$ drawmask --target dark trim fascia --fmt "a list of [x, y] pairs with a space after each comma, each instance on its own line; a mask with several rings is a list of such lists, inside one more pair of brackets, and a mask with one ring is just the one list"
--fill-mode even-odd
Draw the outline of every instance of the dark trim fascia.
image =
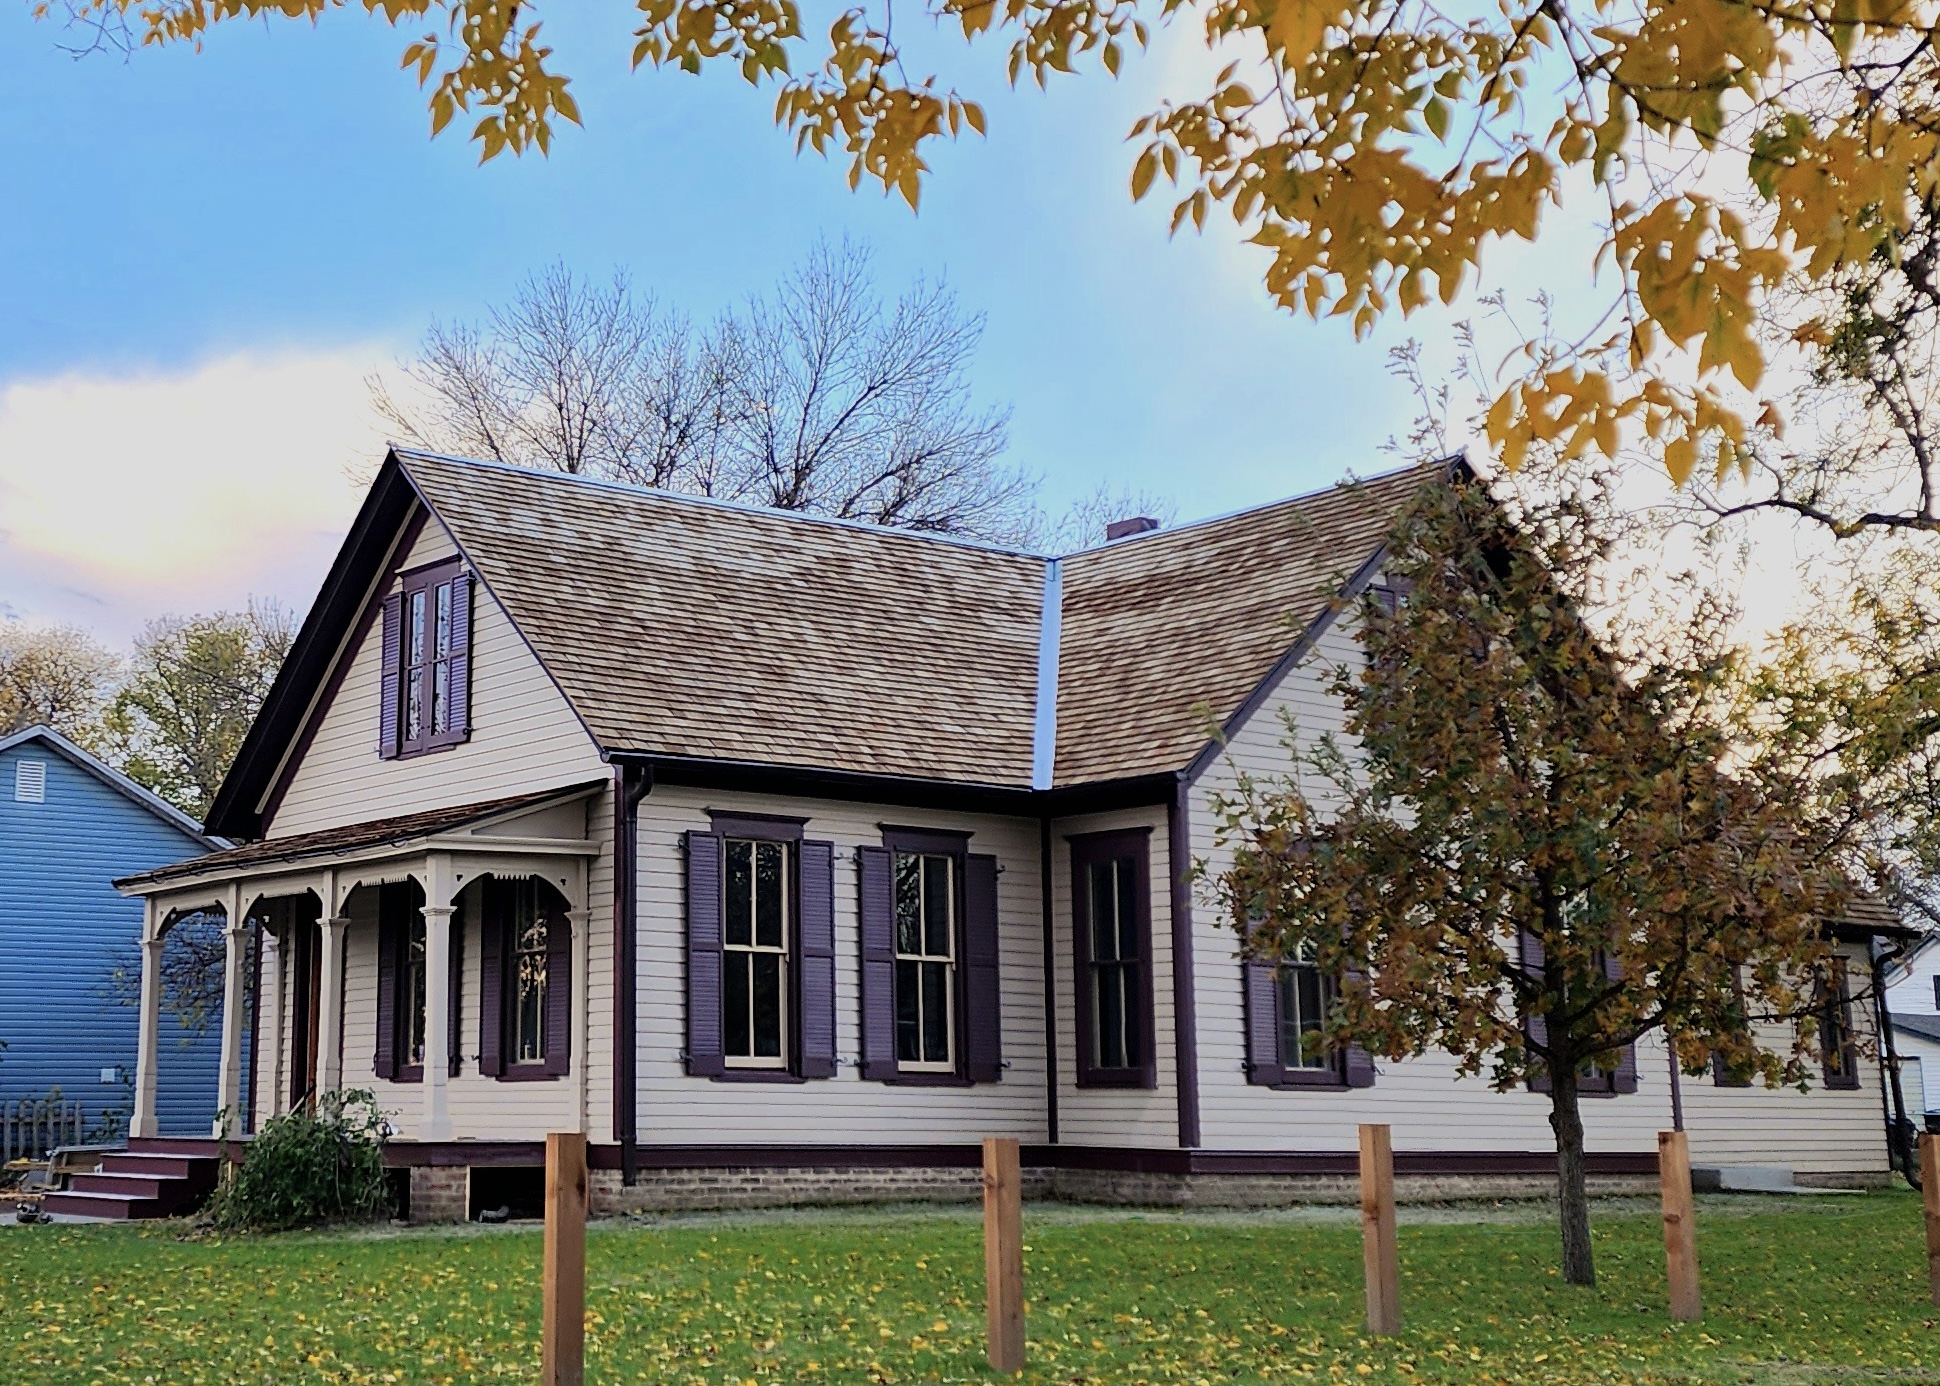
[[431, 518], [437, 519], [452, 543], [464, 565], [471, 571], [476, 588], [492, 600], [522, 644], [552, 685], [583, 730], [592, 746], [603, 751], [602, 743], [586, 720], [578, 704], [567, 692], [550, 665], [540, 653], [518, 620], [511, 607], [497, 596], [481, 566], [466, 547], [457, 530], [440, 516], [435, 506], [410, 475], [408, 467], [399, 460], [394, 448], [387, 456], [387, 465], [397, 461], [400, 471], [416, 496], [419, 503]]
[[[1182, 776], [1189, 787], [1219, 758], [1234, 737], [1266, 703], [1288, 674], [1310, 654], [1312, 650], [1340, 613], [1370, 585], [1387, 553], [1387, 543], [1383, 540], [1346, 581], [1341, 590], [1310, 623], [1294, 645], [1275, 664], [1188, 765]], [[1461, 454], [1454, 454], [1438, 460], [1446, 480], [1475, 480], [1475, 473]]]
[[915, 855], [947, 855], [957, 859], [960, 871], [968, 854], [972, 834], [967, 831], [939, 830], [880, 824], [881, 846], [893, 852]]
[[1866, 944], [1877, 938], [1903, 942], [1927, 937], [1923, 931], [1905, 926], [1863, 925], [1839, 923], [1828, 927], [1827, 931], [1836, 940], [1841, 942]]
[[[982, 1147], [968, 1144], [896, 1145], [789, 1144], [785, 1145], [653, 1145], [637, 1149], [639, 1168], [652, 1170], [733, 1169], [980, 1168]], [[1181, 1175], [1249, 1175], [1356, 1176], [1359, 1168], [1358, 1152], [1308, 1151], [1246, 1152], [1027, 1144], [1020, 1150], [1024, 1167]], [[544, 1165], [544, 1143], [536, 1141], [392, 1142], [386, 1145], [383, 1158], [389, 1167], [489, 1167]], [[1552, 1151], [1400, 1151], [1393, 1155], [1397, 1175], [1555, 1175], [1557, 1159]], [[1657, 1157], [1654, 1149], [1631, 1152], [1596, 1152], [1585, 1155], [1587, 1172], [1594, 1175], [1656, 1175]], [[588, 1164], [595, 1169], [619, 1169], [621, 1152], [616, 1145], [589, 1145]]]
[[800, 843], [804, 838], [808, 818], [767, 814], [738, 812], [727, 810], [709, 809], [710, 832], [726, 837], [775, 842]]
[[1053, 884], [1053, 853], [1051, 819], [1040, 818], [1040, 887], [1042, 919], [1046, 1075], [1045, 1092], [1048, 1141], [1053, 1145], [1059, 1144], [1058, 1043], [1056, 1008], [1056, 921]]
[[1181, 1148], [1197, 1148], [1201, 1138], [1198, 1081], [1195, 969], [1194, 960], [1189, 796], [1190, 784], [1183, 776], [1177, 783], [1167, 816], [1173, 991], [1178, 1137]]
[[1339, 592], [1307, 626], [1297, 641], [1275, 664], [1188, 765], [1182, 776], [1184, 785], [1190, 787], [1220, 758], [1232, 741], [1269, 700], [1289, 674], [1306, 659], [1343, 610], [1370, 585], [1388, 551], [1385, 541], [1353, 572]]
[[755, 762], [732, 761], [610, 749], [605, 754], [611, 763], [650, 765], [658, 783], [686, 787], [1025, 817], [1061, 817], [1120, 808], [1158, 805], [1169, 801], [1177, 774], [1165, 772], [1039, 791], [1027, 787], [979, 784]]
[[[394, 542], [417, 502], [415, 492], [394, 458], [387, 456], [353, 523], [210, 808], [204, 830], [240, 841], [260, 837], [264, 815], [256, 811], [285, 763], [283, 754], [303, 732], [318, 687], [340, 680], [330, 666], [353, 647], [342, 638], [397, 548]], [[329, 689], [313, 703], [319, 711], [327, 704]], [[288, 760], [292, 765], [302, 757], [293, 751]]]

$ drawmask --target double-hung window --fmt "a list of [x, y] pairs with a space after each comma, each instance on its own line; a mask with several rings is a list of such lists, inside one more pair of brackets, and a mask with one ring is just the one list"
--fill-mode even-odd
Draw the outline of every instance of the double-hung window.
[[[520, 910], [514, 920], [512, 967], [513, 1006], [510, 1033], [512, 1062], [516, 1064], [543, 1064], [547, 1058], [546, 1025], [549, 966], [548, 926], [536, 907], [536, 901], [531, 901], [533, 908]], [[530, 899], [530, 889], [519, 892], [522, 905]], [[532, 882], [520, 882], [529, 889]]]
[[460, 899], [463, 909], [478, 911], [480, 947], [479, 1073], [505, 1081], [546, 1079], [568, 1073], [571, 1059], [572, 925], [564, 899], [548, 884], [534, 877], [491, 876], [478, 879]]
[[956, 858], [950, 854], [896, 852], [894, 859], [895, 905], [895, 991], [897, 1056], [899, 1067], [907, 1071], [952, 1072], [956, 1067], [956, 1031], [957, 901]]
[[1073, 874], [1073, 920], [1077, 946], [1078, 1077], [1081, 1085], [1151, 1087], [1156, 1081], [1152, 1021], [1149, 833], [1142, 830], [1076, 836], [1070, 839]]
[[725, 870], [723, 924], [723, 1057], [727, 1067], [780, 1069], [788, 1066], [790, 972], [790, 842], [728, 838], [724, 841]]
[[1321, 1042], [1328, 1010], [1333, 1000], [1333, 985], [1316, 964], [1313, 949], [1309, 943], [1281, 965], [1278, 978], [1280, 993], [1280, 1049], [1283, 1067], [1292, 1071], [1331, 1074], [1340, 1070], [1340, 1056], [1336, 1049]]
[[399, 590], [386, 599], [383, 609], [380, 753], [386, 756], [408, 756], [449, 747], [466, 740], [470, 729], [470, 616], [472, 578], [453, 559], [402, 574]]

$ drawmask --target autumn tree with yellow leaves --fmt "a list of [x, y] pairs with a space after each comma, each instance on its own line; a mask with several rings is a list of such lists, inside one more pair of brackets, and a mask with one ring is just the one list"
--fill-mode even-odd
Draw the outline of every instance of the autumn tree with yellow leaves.
[[[1771, 296], [1784, 285], [1821, 286], [1893, 249], [1934, 205], [1940, 174], [1940, 69], [1931, 40], [1935, 8], [1902, 0], [1500, 0], [1493, 6], [1456, 7], [1406, 0], [927, 0], [928, 13], [974, 42], [1007, 42], [1010, 81], [1045, 81], [1095, 65], [1115, 75], [1161, 24], [1193, 24], [1226, 65], [1209, 87], [1180, 93], [1134, 127], [1133, 195], [1171, 189], [1174, 227], [1226, 211], [1242, 236], [1270, 251], [1265, 287], [1280, 305], [1367, 332], [1385, 316], [1457, 299], [1493, 243], [1536, 240], [1545, 214], [1568, 196], [1594, 200], [1604, 237], [1587, 333], [1528, 341], [1486, 413], [1488, 439], [1513, 469], [1533, 448], [1572, 457], [1645, 445], [1681, 484], [1703, 465], [1722, 475], [1744, 466], [1784, 419], [1763, 390], [1773, 352], [1822, 341], [1828, 331], [1816, 309], [1774, 321]], [[917, 204], [932, 142], [985, 129], [984, 109], [940, 74], [910, 68], [892, 36], [891, 0], [847, 7], [816, 37], [796, 0], [637, 0], [631, 61], [694, 73], [721, 66], [775, 90], [775, 117], [800, 146], [846, 158], [851, 185], [871, 180]], [[356, 5], [410, 33], [401, 62], [428, 91], [433, 131], [466, 122], [484, 157], [548, 149], [558, 124], [582, 119], [560, 56], [543, 39], [540, 8], [513, 0], [34, 0], [120, 42], [197, 44], [216, 23], [279, 16], [302, 20]]]

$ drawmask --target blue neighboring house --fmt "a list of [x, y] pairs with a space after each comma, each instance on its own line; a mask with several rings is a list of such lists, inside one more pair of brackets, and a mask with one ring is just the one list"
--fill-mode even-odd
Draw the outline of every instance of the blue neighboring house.
[[[0, 738], [0, 1042], [0, 1102], [40, 1097], [58, 1085], [64, 1097], [83, 1103], [91, 1127], [107, 1111], [129, 1111], [137, 1045], [137, 1009], [118, 1001], [110, 978], [117, 963], [138, 976], [142, 901], [121, 897], [111, 881], [227, 845], [203, 834], [194, 820], [57, 733], [38, 726]], [[219, 1048], [219, 1022], [197, 1037], [183, 1030], [164, 1010], [158, 1081], [158, 1116], [163, 1133], [207, 1136], [214, 1116]]]

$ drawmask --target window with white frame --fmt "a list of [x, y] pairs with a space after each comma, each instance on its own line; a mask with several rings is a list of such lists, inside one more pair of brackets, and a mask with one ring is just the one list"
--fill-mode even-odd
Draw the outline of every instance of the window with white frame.
[[1317, 967], [1312, 943], [1304, 943], [1293, 956], [1282, 963], [1279, 977], [1282, 1066], [1291, 1070], [1327, 1071], [1339, 1067], [1338, 1054], [1320, 1041], [1333, 991], [1330, 979]]
[[789, 843], [782, 841], [730, 839], [725, 840], [725, 880], [723, 933], [723, 1058], [728, 1067], [784, 1069], [787, 1063], [790, 908]]
[[896, 972], [895, 995], [898, 1066], [907, 1071], [947, 1072], [955, 1070], [955, 1016], [957, 913], [956, 858], [946, 854], [897, 852], [894, 859]]

